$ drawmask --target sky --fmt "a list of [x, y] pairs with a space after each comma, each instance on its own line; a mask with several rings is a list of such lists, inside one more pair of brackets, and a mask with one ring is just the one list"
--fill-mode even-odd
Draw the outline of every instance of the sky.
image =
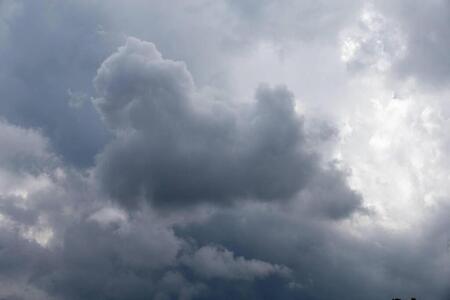
[[446, 0], [165, 0], [0, 0], [0, 300], [126, 300], [291, 299], [314, 300], [343, 299], [405, 299], [450, 300], [450, 98], [450, 2]]

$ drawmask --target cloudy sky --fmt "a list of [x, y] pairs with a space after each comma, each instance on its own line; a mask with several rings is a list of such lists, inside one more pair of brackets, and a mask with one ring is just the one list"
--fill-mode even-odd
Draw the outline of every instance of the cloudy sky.
[[450, 65], [450, 2], [446, 0], [167, 0], [0, 0], [0, 299], [4, 300], [279, 299], [327, 300], [332, 299], [405, 299], [450, 300]]

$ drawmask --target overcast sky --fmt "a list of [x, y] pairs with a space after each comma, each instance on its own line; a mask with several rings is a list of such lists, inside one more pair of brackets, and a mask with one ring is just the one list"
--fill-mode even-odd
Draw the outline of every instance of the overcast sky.
[[450, 17], [450, 0], [385, 0], [66, 0], [0, 0], [0, 300], [113, 300], [300, 299], [304, 300], [355, 299], [379, 300], [392, 298], [434, 300], [450, 300]]

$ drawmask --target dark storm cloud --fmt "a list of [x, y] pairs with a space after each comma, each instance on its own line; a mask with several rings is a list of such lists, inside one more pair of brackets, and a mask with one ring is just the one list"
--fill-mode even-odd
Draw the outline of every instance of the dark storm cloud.
[[[98, 71], [95, 83], [99, 96], [95, 101], [103, 119], [114, 134], [114, 139], [100, 155], [95, 172], [102, 181], [103, 188], [126, 206], [133, 206], [140, 196], [148, 197], [151, 204], [176, 207], [203, 202], [221, 203], [242, 198], [264, 200], [294, 197], [297, 211], [334, 220], [347, 217], [360, 208], [361, 198], [347, 187], [344, 174], [330, 168], [319, 167], [319, 156], [308, 152], [302, 119], [295, 112], [293, 95], [284, 87], [271, 88], [264, 86], [257, 89], [254, 103], [237, 107], [211, 99], [194, 85], [190, 74], [183, 63], [164, 59], [152, 44], [131, 38], [127, 43], [105, 61]], [[19, 191], [27, 187], [18, 186], [18, 196], [1, 197], [0, 213], [6, 226], [21, 243], [5, 240], [5, 247], [31, 245], [22, 260], [34, 262], [36, 256], [41, 263], [20, 264], [10, 278], [18, 287], [4, 296], [30, 297], [30, 291], [18, 292], [25, 285], [42, 298], [53, 297], [57, 299], [161, 299], [260, 298], [265, 294], [278, 297], [291, 296], [291, 266], [235, 252], [235, 246], [229, 249], [211, 238], [211, 243], [203, 241], [200, 247], [188, 236], [179, 237], [173, 230], [173, 224], [190, 223], [188, 214], [180, 211], [164, 216], [143, 205], [130, 213], [114, 207], [97, 188], [97, 181], [65, 166], [64, 162], [50, 152], [49, 142], [38, 131], [27, 130], [4, 123], [0, 131], [9, 148], [0, 153], [0, 171], [13, 178], [18, 178], [18, 173], [33, 180], [44, 180], [41, 186], [24, 194]], [[28, 168], [8, 163], [18, 157], [18, 161], [35, 160], [43, 165], [38, 168]]]
[[295, 113], [293, 96], [285, 87], [271, 88], [261, 86], [256, 92], [254, 105], [247, 108], [245, 112], [205, 97], [195, 88], [192, 78], [183, 63], [163, 59], [153, 44], [130, 38], [125, 45], [103, 63], [98, 72], [95, 82], [99, 97], [95, 103], [106, 122], [115, 133], [116, 138], [99, 157], [98, 175], [105, 190], [128, 206], [134, 206], [137, 198], [143, 197], [158, 205], [180, 206], [201, 201], [222, 202], [237, 198], [277, 199], [291, 197], [303, 187], [317, 170], [317, 158], [305, 151], [302, 121]]
[[164, 227], [159, 227], [157, 222], [152, 221], [148, 218], [140, 216], [132, 220], [111, 226], [102, 226], [95, 222], [86, 220], [82, 223], [74, 224], [68, 228], [62, 248], [57, 250], [55, 267], [50, 272], [39, 278], [36, 284], [52, 295], [59, 296], [64, 299], [140, 299], [194, 299], [209, 292], [208, 279], [212, 278], [221, 281], [233, 280], [237, 286], [242, 281], [251, 282], [277, 275], [286, 277], [287, 268], [258, 260], [247, 260], [241, 257], [234, 257], [232, 252], [210, 246], [201, 248], [192, 252], [185, 242], [174, 235], [171, 229]]
[[[147, 299], [156, 292], [158, 282], [164, 274], [164, 269], [168, 267], [175, 262], [175, 256], [179, 248], [179, 242], [170, 232], [162, 228], [157, 228], [152, 224], [136, 223], [122, 224], [125, 228], [119, 225], [106, 227], [102, 227], [95, 222], [85, 220], [81, 223], [75, 223], [67, 228], [64, 237], [62, 248], [57, 249], [56, 266], [49, 275], [41, 278], [40, 284], [48, 292], [64, 299]], [[133, 226], [136, 224], [144, 225], [139, 228]], [[155, 228], [149, 231], [148, 226]]]
[[222, 247], [210, 246], [199, 248], [176, 236], [170, 226], [149, 211], [142, 211], [131, 216], [112, 207], [100, 207], [90, 202], [77, 209], [78, 204], [84, 201], [76, 191], [69, 187], [64, 194], [58, 193], [52, 188], [39, 195], [33, 195], [28, 199], [33, 201], [23, 209], [46, 221], [45, 225], [53, 229], [53, 236], [47, 245], [39, 245], [31, 236], [27, 237], [25, 233], [36, 227], [36, 218], [23, 217], [4, 206], [0, 207], [0, 213], [9, 219], [9, 224], [2, 223], [2, 234], [0, 234], [0, 278], [2, 284], [11, 281], [15, 286], [6, 293], [4, 289], [0, 289], [0, 296], [21, 296], [25, 299], [32, 299], [31, 292], [39, 292], [42, 297], [37, 299], [118, 299], [200, 299], [210, 293], [209, 280], [221, 282], [234, 281], [234, 285], [240, 285], [240, 281], [249, 283], [278, 276], [286, 283], [290, 273], [287, 267], [280, 265], [273, 265], [265, 261], [235, 256], [232, 252]]
[[0, 236], [0, 295], [1, 299], [26, 299], [41, 300], [48, 299], [47, 295], [42, 291], [31, 284], [34, 279], [46, 273], [51, 264], [51, 255], [47, 251], [43, 249], [35, 242], [24, 239], [20, 236], [16, 230], [11, 230], [7, 228], [3, 227]]
[[[225, 248], [212, 245], [201, 249], [174, 234], [170, 220], [159, 216], [149, 208], [129, 214], [113, 206], [104, 198], [84, 175], [63, 166], [60, 161], [42, 159], [43, 167], [36, 169], [20, 168], [20, 175], [13, 166], [0, 164], [0, 175], [16, 177], [18, 190], [24, 189], [29, 192], [23, 195], [0, 196], [0, 299], [149, 299], [191, 299], [201, 297], [210, 290], [208, 280], [225, 281], [234, 280], [236, 285], [239, 281], [253, 282], [277, 276], [286, 278], [288, 267], [257, 260], [238, 257]], [[32, 156], [32, 149], [22, 149], [22, 145], [45, 145], [46, 141], [36, 132], [19, 128], [5, 123], [2, 127], [7, 129], [9, 141], [21, 141], [10, 144], [9, 148]], [[21, 176], [37, 181], [42, 177], [46, 179], [43, 185], [32, 191], [21, 186]], [[34, 159], [53, 157], [50, 153], [43, 150]], [[2, 188], [2, 194], [9, 191]], [[214, 257], [222, 258], [217, 262]], [[206, 256], [204, 261], [198, 260]]]
[[[223, 210], [214, 215], [206, 222], [178, 228], [177, 234], [195, 239], [199, 245], [211, 243], [221, 244], [239, 255], [290, 267], [291, 273], [290, 281], [287, 285], [278, 283], [273, 288], [277, 290], [277, 299], [390, 299], [394, 295], [407, 299], [412, 296], [422, 299], [443, 299], [447, 284], [445, 279], [448, 273], [445, 263], [449, 259], [446, 247], [448, 233], [441, 221], [437, 229], [433, 223], [428, 223], [411, 235], [392, 232], [384, 230], [368, 232], [366, 236], [353, 236], [341, 229], [335, 223], [323, 222], [303, 211], [263, 206], [258, 203], [238, 209]], [[234, 292], [232, 287], [223, 287], [222, 291]]]
[[183, 63], [164, 59], [152, 44], [131, 37], [125, 45], [107, 59], [99, 69], [95, 82], [99, 97], [95, 102], [104, 120], [115, 133], [116, 138], [99, 157], [97, 173], [105, 190], [127, 207], [135, 207], [140, 197], [160, 206], [184, 206], [199, 202], [221, 203], [244, 198], [263, 200], [290, 198], [305, 188], [301, 197], [312, 212], [333, 218], [347, 217], [361, 205], [360, 197], [349, 189], [341, 171], [320, 168], [318, 157], [307, 151], [303, 122], [295, 112], [293, 95], [284, 87], [271, 88], [261, 85], [256, 92], [254, 103], [248, 107], [237, 108], [205, 97], [195, 87], [190, 74]]
[[[283, 4], [267, 1], [260, 5], [251, 1], [240, 4], [226, 1], [209, 2], [197, 0], [190, 2], [176, 1], [176, 9], [159, 1], [76, 1], [54, 2], [46, 0], [32, 1], [2, 1], [0, 20], [0, 40], [2, 44], [0, 51], [0, 62], [2, 66], [0, 77], [1, 116], [20, 126], [42, 128], [58, 154], [72, 164], [83, 167], [90, 166], [95, 156], [109, 138], [88, 100], [92, 94], [91, 79], [102, 60], [125, 35], [135, 35], [156, 42], [168, 55], [187, 62], [202, 87], [206, 83], [224, 87], [228, 83], [226, 66], [233, 56], [249, 49], [260, 39], [274, 39], [273, 35], [280, 36], [294, 28], [295, 34], [287, 34], [291, 39], [300, 36], [323, 36], [325, 31], [335, 32], [344, 22], [348, 13], [353, 13], [355, 1], [348, 1], [340, 9], [320, 3], [304, 2]], [[257, 18], [252, 15], [241, 16], [243, 7], [256, 7], [265, 13]], [[275, 32], [263, 25], [265, 17], [274, 20]], [[279, 18], [280, 14], [291, 12], [288, 18]], [[291, 26], [290, 22], [298, 22], [299, 26]], [[150, 21], [152, 26], [141, 26]], [[340, 11], [335, 16], [331, 12]], [[317, 29], [318, 25], [321, 29], [321, 35]]]
[[362, 197], [357, 193], [348, 187], [346, 175], [331, 164], [326, 169], [322, 170], [313, 176], [311, 181], [299, 195], [297, 196], [299, 201], [303, 204], [303, 209], [314, 215], [332, 219], [344, 219], [350, 216], [353, 212], [358, 211], [362, 212], [365, 210], [361, 208], [362, 201]]
[[[179, 222], [174, 233], [171, 223], [147, 209], [130, 215], [101, 201], [87, 201], [79, 191], [84, 189], [88, 199], [98, 197], [87, 187], [80, 188], [76, 178], [69, 174], [63, 179], [55, 179], [55, 186], [28, 197], [29, 203], [24, 209], [45, 220], [54, 231], [54, 236], [45, 248], [22, 234], [36, 225], [35, 218], [25, 217], [6, 207], [0, 207], [0, 212], [9, 218], [14, 225], [2, 225], [0, 260], [0, 276], [2, 284], [12, 283], [9, 290], [0, 289], [1, 297], [19, 297], [25, 299], [132, 299], [278, 299], [328, 299], [332, 297], [351, 299], [385, 299], [395, 295], [414, 296], [426, 299], [441, 299], [447, 272], [445, 268], [447, 240], [447, 215], [443, 210], [436, 220], [409, 236], [386, 232], [372, 232], [363, 237], [350, 235], [333, 221], [318, 219], [300, 206], [287, 207], [280, 204], [248, 203], [237, 208], [218, 209], [204, 221]], [[30, 297], [33, 292], [41, 297]]]

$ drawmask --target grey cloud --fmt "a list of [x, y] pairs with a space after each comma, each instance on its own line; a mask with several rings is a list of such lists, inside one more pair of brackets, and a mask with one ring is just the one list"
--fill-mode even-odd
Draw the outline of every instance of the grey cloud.
[[290, 271], [289, 269], [283, 266], [275, 265], [262, 261], [253, 259], [247, 260], [242, 257], [235, 257], [233, 253], [228, 250], [210, 246], [205, 246], [198, 249], [191, 257], [187, 257], [183, 259], [184, 264], [188, 265], [195, 272], [204, 277], [209, 278], [238, 279], [247, 280], [251, 280], [255, 278], [263, 278], [274, 274], [278, 274], [282, 276], [288, 276]]
[[[218, 262], [223, 269], [217, 273], [217, 262], [208, 260], [198, 266], [198, 259], [204, 254], [204, 250], [187, 245], [186, 241], [176, 236], [170, 227], [161, 220], [156, 219], [147, 211], [128, 216], [119, 222], [105, 222], [105, 218], [99, 217], [98, 208], [85, 204], [81, 212], [73, 209], [81, 199], [72, 199], [68, 190], [66, 195], [56, 195], [51, 190], [44, 199], [33, 199], [35, 195], [29, 197], [36, 202], [45, 201], [47, 206], [54, 206], [53, 202], [63, 202], [65, 206], [46, 210], [42, 205], [31, 205], [27, 208], [41, 217], [46, 216], [50, 226], [54, 231], [54, 235], [46, 246], [39, 245], [32, 240], [28, 240], [17, 231], [13, 230], [14, 235], [4, 236], [8, 231], [4, 229], [0, 239], [2, 250], [0, 254], [0, 282], [4, 283], [11, 279], [16, 285], [23, 281], [17, 290], [9, 289], [8, 296], [22, 296], [26, 299], [32, 299], [29, 292], [35, 290], [43, 295], [42, 299], [125, 299], [202, 299], [211, 293], [208, 279], [218, 279], [222, 282], [230, 280], [250, 280], [255, 281], [279, 273], [283, 276], [287, 272], [285, 268], [254, 260], [235, 258], [225, 249], [220, 250], [210, 248], [223, 259]], [[16, 224], [23, 226], [33, 226], [24, 222], [22, 218], [14, 218]], [[2, 213], [9, 212], [0, 207]], [[72, 213], [66, 214], [67, 209]]]
[[[17, 226], [2, 224], [1, 244], [0, 263], [1, 284], [14, 283], [14, 287], [8, 289], [4, 296], [32, 299], [31, 294], [39, 295], [34, 299], [146, 299], [150, 297], [161, 299], [260, 299], [265, 297], [281, 299], [327, 299], [333, 297], [356, 299], [363, 297], [374, 300], [401, 294], [430, 299], [441, 299], [447, 285], [442, 279], [447, 273], [439, 263], [445, 260], [446, 249], [432, 246], [445, 240], [447, 224], [445, 212], [437, 219], [441, 221], [424, 227], [422, 235], [406, 237], [379, 231], [362, 238], [341, 231], [337, 219], [342, 218], [341, 209], [334, 207], [330, 199], [356, 197], [341, 191], [340, 185], [344, 186], [342, 174], [327, 170], [330, 181], [311, 178], [304, 191], [316, 189], [327, 191], [308, 198], [297, 197], [286, 203], [243, 202], [234, 206], [216, 208], [206, 221], [184, 221], [183, 212], [177, 217], [153, 213], [149, 207], [129, 214], [119, 209], [115, 214], [104, 210], [112, 205], [90, 185], [96, 183], [66, 168], [64, 176], [51, 175], [53, 168], [45, 169], [51, 180], [50, 186], [28, 195], [24, 210], [17, 211], [4, 199], [0, 211], [14, 220]], [[15, 228], [35, 228], [36, 218], [46, 220], [54, 235], [46, 246], [40, 245]], [[289, 104], [270, 108], [285, 111]], [[279, 98], [273, 90], [263, 96]], [[318, 209], [310, 201], [317, 198], [320, 204]], [[317, 218], [317, 214], [325, 214], [327, 218]], [[290, 270], [288, 278], [285, 269], [284, 265]], [[120, 123], [125, 129], [130, 123]], [[17, 135], [22, 136], [22, 131], [16, 130]], [[428, 279], [431, 283], [423, 286]], [[178, 228], [173, 230], [174, 222]]]
[[279, 42], [294, 40], [318, 40], [334, 42], [340, 29], [344, 27], [353, 19], [363, 3], [362, 1], [347, 0], [343, 1], [294, 1], [290, 0], [286, 1], [280, 1], [266, 0], [262, 1], [246, 0], [242, 1], [236, 0], [226, 0], [229, 7], [240, 16], [239, 21], [236, 25], [239, 33], [243, 39], [249, 38], [260, 38], [264, 40], [273, 40]]
[[239, 110], [226, 104], [205, 98], [196, 90], [191, 77], [183, 63], [163, 59], [152, 44], [131, 38], [103, 63], [94, 81], [99, 95], [96, 104], [105, 121], [115, 133], [115, 140], [99, 155], [97, 173], [105, 190], [128, 206], [135, 206], [137, 198], [143, 197], [160, 206], [185, 205], [201, 201], [223, 202], [238, 198], [274, 199], [291, 197], [303, 187], [317, 170], [317, 159], [304, 149], [304, 135], [302, 121], [295, 113], [293, 96], [285, 87], [271, 88], [261, 86], [256, 92], [254, 105]]
[[356, 192], [350, 189], [346, 181], [347, 177], [343, 172], [338, 170], [332, 163], [329, 167], [315, 175], [308, 186], [298, 195], [299, 200], [304, 204], [302, 208], [314, 215], [332, 219], [344, 219], [356, 211], [362, 213], [366, 210], [361, 207], [363, 200], [361, 196]]
[[165, 269], [175, 262], [175, 256], [179, 249], [179, 241], [164, 228], [148, 230], [148, 226], [153, 226], [153, 224], [144, 225], [138, 222], [142, 227], [136, 231], [135, 223], [128, 224], [129, 228], [101, 228], [98, 224], [91, 222], [83, 222], [69, 227], [64, 236], [63, 247], [58, 251], [57, 264], [52, 273], [40, 279], [40, 285], [50, 293], [66, 299], [100, 299], [104, 298], [111, 299], [145, 299], [154, 294], [158, 288], [157, 283], [160, 279]]
[[[410, 298], [438, 300], [448, 299], [448, 206], [442, 205], [429, 210], [422, 223], [403, 232], [392, 231], [375, 225], [363, 228], [372, 216], [364, 212], [362, 197], [348, 186], [346, 173], [333, 164], [327, 165], [316, 151], [323, 141], [338, 137], [338, 132], [326, 125], [313, 122], [306, 126], [296, 112], [294, 95], [285, 87], [259, 86], [250, 104], [233, 104], [227, 97], [215, 98], [207, 90], [214, 74], [223, 72], [231, 56], [240, 57], [246, 46], [266, 40], [334, 40], [339, 31], [358, 14], [362, 2], [288, 1], [177, 1], [169, 3], [154, 1], [0, 1], [0, 63], [0, 110], [6, 121], [0, 121], [0, 298], [41, 300], [138, 299], [374, 299]], [[383, 14], [398, 17], [408, 36], [410, 50], [405, 59], [394, 66], [398, 73], [434, 83], [446, 81], [446, 65], [437, 66], [445, 46], [446, 2], [433, 1], [424, 4], [425, 12], [405, 13], [400, 7], [419, 7], [418, 2], [380, 5]], [[122, 33], [135, 35], [155, 42], [171, 60], [162, 56], [153, 44], [133, 38], [105, 60]], [[367, 43], [361, 63], [373, 64], [379, 53], [372, 51], [377, 39], [389, 35], [384, 30]], [[88, 170], [72, 169], [66, 162], [78, 166], [92, 166]], [[98, 97], [93, 105], [86, 101], [95, 91]], [[107, 142], [105, 127], [111, 131], [111, 140]], [[423, 29], [413, 22], [423, 18]], [[96, 72], [95, 87], [90, 84]]]
[[205, 284], [199, 283], [193, 284], [186, 280], [183, 275], [179, 272], [173, 271], [168, 271], [163, 277], [159, 283], [159, 287], [158, 291], [155, 296], [155, 299], [160, 300], [167, 300], [176, 298], [182, 300], [195, 299], [202, 295], [207, 288]]
[[[197, 251], [195, 246], [175, 235], [170, 220], [153, 212], [149, 207], [131, 214], [113, 205], [97, 192], [91, 181], [76, 171], [57, 165], [49, 164], [35, 175], [47, 174], [49, 182], [35, 191], [31, 191], [25, 196], [0, 196], [0, 225], [2, 229], [0, 236], [0, 296], [6, 299], [137, 299], [202, 299], [209, 291], [207, 280], [201, 276], [193, 276], [197, 273], [182, 258], [190, 257]], [[255, 280], [282, 270], [263, 262], [239, 259], [226, 260], [229, 252], [223, 251], [225, 263], [230, 263], [233, 271], [239, 270], [239, 266], [252, 265], [251, 269], [244, 277], [248, 279], [253, 275]], [[49, 230], [50, 234], [47, 239], [42, 240], [40, 236], [43, 230]], [[0, 165], [0, 172], [15, 172], [4, 168]], [[225, 276], [221, 281], [230, 279]]]
[[[313, 36], [328, 39], [334, 35], [355, 12], [359, 2], [350, 0], [342, 4], [305, 1], [280, 3], [273, 1], [258, 3], [251, 1], [210, 1], [197, 0], [186, 2], [177, 0], [174, 5], [153, 1], [69, 1], [58, 3], [46, 0], [33, 1], [3, 1], [0, 17], [0, 38], [3, 46], [0, 51], [1, 73], [1, 96], [3, 100], [0, 104], [2, 116], [17, 125], [41, 128], [49, 138], [56, 152], [73, 165], [84, 167], [92, 165], [94, 157], [108, 140], [108, 135], [89, 101], [82, 101], [82, 106], [79, 99], [88, 99], [93, 93], [90, 81], [102, 60], [124, 36], [133, 35], [153, 41], [170, 56], [187, 62], [200, 86], [213, 85], [230, 90], [227, 66], [235, 57], [248, 54], [260, 40], [273, 39], [277, 36], [285, 36], [285, 32], [295, 32], [288, 39], [295, 39], [299, 36]], [[262, 11], [258, 17], [246, 12]], [[272, 20], [269, 27], [264, 18]], [[142, 26], [150, 22], [152, 26]]]
[[35, 279], [46, 272], [51, 264], [51, 256], [35, 242], [27, 240], [20, 236], [16, 230], [8, 227], [3, 224], [0, 236], [0, 298], [5, 299], [30, 299], [35, 300], [54, 299], [44, 291], [36, 287], [31, 284]]
[[399, 24], [406, 37], [407, 48], [405, 58], [398, 62], [396, 69], [399, 74], [403, 76], [413, 76], [417, 78], [425, 84], [440, 85], [447, 83], [450, 77], [450, 64], [447, 55], [448, 50], [450, 46], [450, 2], [444, 0], [430, 1], [425, 3], [421, 1], [403, 1], [396, 3], [381, 2], [382, 12], [395, 19]]
[[30, 226], [36, 223], [38, 219], [38, 217], [35, 211], [20, 206], [15, 203], [21, 202], [20, 201], [19, 197], [10, 196], [10, 197], [0, 197], [0, 212], [3, 217], [7, 217], [11, 220], [19, 224]]
[[[94, 157], [109, 139], [108, 135], [89, 101], [84, 101], [81, 106], [79, 99], [88, 99], [93, 93], [90, 81], [102, 60], [125, 35], [135, 35], [155, 42], [170, 56], [187, 62], [201, 87], [210, 84], [224, 88], [229, 83], [227, 65], [234, 57], [248, 52], [261, 39], [274, 35], [262, 20], [266, 17], [274, 20], [277, 25], [275, 35], [279, 36], [291, 27], [308, 35], [320, 36], [329, 31], [335, 32], [354, 10], [355, 1], [348, 1], [341, 7], [331, 4], [306, 2], [279, 4], [271, 0], [259, 5], [250, 1], [242, 4], [224, 1], [211, 2], [198, 0], [187, 2], [177, 0], [175, 7], [156, 1], [69, 1], [58, 3], [46, 0], [32, 1], [3, 1], [0, 17], [1, 30], [0, 37], [3, 46], [0, 51], [1, 73], [1, 96], [3, 100], [0, 104], [1, 115], [9, 121], [21, 126], [42, 128], [56, 152], [73, 165], [84, 167], [92, 165]], [[241, 6], [258, 7], [264, 12], [263, 17], [256, 19], [252, 16], [241, 17]], [[281, 14], [290, 13], [288, 18], [280, 18]], [[289, 26], [291, 20], [299, 26]], [[317, 29], [318, 23], [322, 29], [320, 35]], [[338, 12], [337, 17], [330, 12]], [[142, 26], [149, 22], [152, 26]]]
[[49, 139], [54, 150], [66, 160], [74, 165], [83, 167], [92, 164], [94, 155], [98, 152], [107, 139], [107, 134], [92, 105], [88, 103], [76, 109], [70, 106], [68, 90], [80, 93], [92, 94], [91, 78], [95, 75], [96, 69], [109, 48], [109, 40], [99, 35], [98, 26], [105, 21], [91, 1], [75, 1], [55, 2], [44, 0], [37, 1], [2, 1], [0, 20], [4, 34], [0, 34], [1, 47], [0, 52], [0, 96], [2, 100], [0, 104], [1, 117], [19, 126], [40, 128]]
[[[257, 282], [262, 279], [277, 276], [285, 278], [289, 273], [288, 268], [253, 259], [247, 260], [233, 256], [228, 250], [209, 247], [197, 249], [175, 235], [169, 227], [159, 227], [157, 222], [143, 214], [115, 227], [103, 227], [95, 222], [84, 220], [74, 223], [68, 227], [60, 247], [53, 248], [53, 265], [49, 271], [37, 277], [33, 284], [51, 295], [65, 299], [147, 299], [151, 297], [157, 299], [207, 299], [215, 293], [210, 284], [231, 282], [238, 287], [242, 281], [249, 282]], [[253, 287], [246, 287], [250, 292]], [[284, 278], [281, 284], [287, 282]]]
[[10, 124], [3, 120], [0, 120], [0, 139], [2, 142], [2, 146], [0, 149], [0, 166], [11, 171], [15, 171], [19, 173], [22, 171], [28, 171], [28, 172], [41, 169], [55, 159], [49, 152], [49, 141], [39, 133], [39, 131], [32, 129], [26, 129]]
[[[229, 200], [233, 198], [260, 198], [265, 199], [291, 197], [314, 181], [314, 174], [322, 177], [317, 157], [303, 149], [306, 145], [302, 120], [295, 114], [293, 95], [285, 88], [260, 87], [255, 94], [255, 103], [237, 108], [227, 104], [209, 100], [196, 88], [183, 63], [163, 59], [152, 44], [133, 39], [106, 61], [99, 70], [95, 83], [101, 97], [97, 101], [98, 108], [107, 124], [115, 135], [115, 139], [99, 157], [98, 175], [105, 176], [104, 170], [112, 167], [127, 171], [127, 164], [136, 162], [137, 171], [130, 166], [128, 175], [114, 180], [128, 179], [125, 195], [111, 193], [124, 201], [129, 200], [129, 194], [137, 193], [135, 184], [153, 188], [154, 179], [162, 187], [151, 202], [177, 200], [169, 205], [179, 205], [180, 191], [169, 190], [179, 177], [181, 190], [193, 202], [212, 200]], [[20, 200], [23, 209], [4, 199], [0, 210], [14, 222], [18, 239], [24, 242], [28, 238], [35, 249], [30, 252], [31, 257], [36, 251], [45, 258], [42, 265], [19, 268], [17, 275], [33, 276], [33, 280], [25, 284], [56, 298], [69, 299], [127, 298], [132, 299], [145, 299], [150, 295], [163, 299], [190, 299], [226, 298], [235, 292], [237, 299], [250, 295], [257, 298], [263, 291], [262, 284], [277, 286], [276, 293], [286, 293], [286, 280], [287, 268], [267, 260], [235, 257], [226, 249], [200, 248], [186, 261], [191, 252], [184, 252], [187, 239], [178, 237], [172, 230], [170, 224], [160, 223], [146, 214], [145, 206], [126, 217], [102, 212], [101, 207], [108, 204], [91, 179], [62, 165], [58, 160], [50, 162], [40, 157], [52, 157], [44, 138], [32, 130], [12, 129], [10, 141], [15, 141], [18, 136], [27, 138], [13, 147], [29, 150], [29, 142], [42, 152], [37, 159], [47, 167], [37, 170], [37, 176], [44, 174], [49, 181], [48, 185]], [[52, 229], [52, 235], [46, 246], [39, 245], [26, 232], [43, 229]], [[219, 269], [205, 259], [201, 267], [198, 261], [215, 253], [220, 259]], [[192, 181], [186, 174], [179, 175], [179, 170], [204, 173]], [[228, 283], [228, 279], [245, 279], [247, 283], [235, 285]], [[198, 181], [212, 183], [206, 189]], [[168, 172], [168, 166], [176, 168], [177, 172]], [[126, 156], [116, 150], [126, 150]], [[224, 160], [231, 163], [230, 167], [224, 164]], [[174, 286], [181, 292], [173, 293]], [[5, 128], [17, 128], [8, 124]], [[182, 263], [179, 254], [186, 259]], [[347, 215], [354, 211], [349, 208]], [[118, 187], [114, 184], [105, 187]]]
[[327, 299], [334, 298], [357, 299], [385, 299], [395, 295], [406, 299], [412, 296], [430, 299], [444, 299], [448, 284], [444, 282], [448, 273], [444, 261], [448, 261], [448, 256], [445, 221], [437, 226], [433, 222], [425, 224], [413, 234], [407, 235], [387, 231], [380, 228], [363, 236], [353, 236], [342, 230], [333, 222], [321, 221], [310, 214], [274, 206], [267, 207], [258, 202], [248, 206], [220, 211], [205, 222], [180, 227], [176, 230], [178, 235], [191, 237], [200, 245], [214, 243], [223, 245], [238, 256], [251, 257], [258, 260], [269, 261], [273, 264], [289, 266], [291, 273], [291, 281], [288, 288], [279, 283], [274, 287], [279, 299]]
[[[2, 229], [0, 236], [0, 297], [8, 299], [94, 299], [146, 299], [152, 297], [168, 295], [172, 298], [189, 299], [203, 290], [201, 284], [192, 283], [181, 274], [176, 277], [170, 276], [171, 269], [178, 268], [178, 253], [182, 250], [184, 241], [175, 236], [170, 227], [159, 218], [155, 220], [148, 212], [136, 213], [130, 216], [106, 202], [82, 175], [60, 165], [56, 166], [49, 165], [39, 174], [47, 174], [49, 182], [35, 191], [29, 191], [26, 197], [14, 196], [0, 196], [0, 225]], [[43, 241], [41, 234], [48, 230], [51, 234]], [[180, 290], [171, 291], [175, 287]], [[0, 171], [5, 172], [1, 165]]]

